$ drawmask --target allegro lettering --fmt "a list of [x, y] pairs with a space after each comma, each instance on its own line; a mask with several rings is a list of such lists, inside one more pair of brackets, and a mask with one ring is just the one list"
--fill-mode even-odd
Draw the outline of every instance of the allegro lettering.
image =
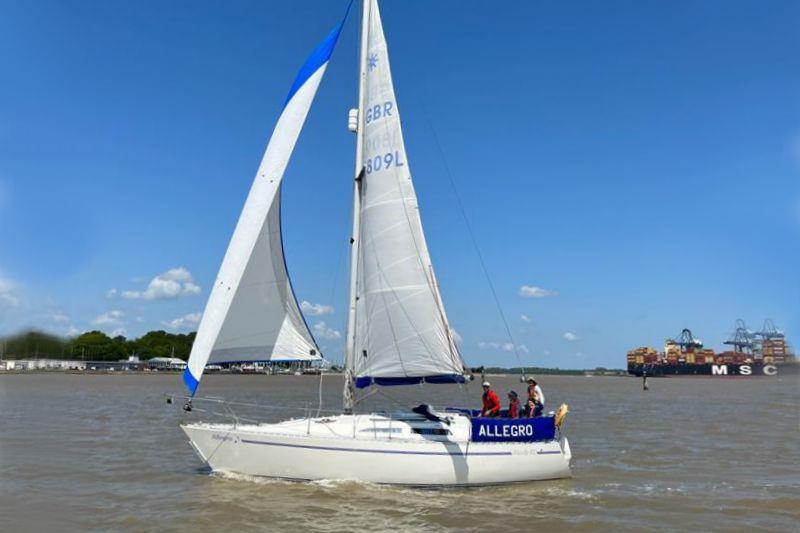
[[501, 426], [481, 425], [479, 428], [479, 436], [484, 437], [509, 438], [524, 437], [532, 437], [534, 434], [534, 429], [532, 425], [505, 425]]

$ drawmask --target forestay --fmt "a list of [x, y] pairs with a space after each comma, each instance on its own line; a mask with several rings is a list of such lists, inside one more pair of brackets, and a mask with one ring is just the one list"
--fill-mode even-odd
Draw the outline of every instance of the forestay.
[[296, 77], [269, 142], [208, 300], [184, 375], [184, 381], [191, 394], [195, 393], [205, 365], [209, 362], [280, 360], [312, 360], [320, 358], [316, 344], [298, 307], [285, 266], [280, 225], [280, 188], [283, 175], [343, 25], [344, 19], [311, 54]]
[[368, 29], [368, 45], [363, 126], [363, 169], [361, 191], [361, 215], [356, 298], [355, 345], [349, 360], [358, 387], [420, 382], [451, 382], [463, 380], [464, 366], [453, 340], [439, 292], [422, 228], [418, 206], [404, 145], [398, 108], [393, 87], [385, 39], [376, 0], [365, 0], [370, 2]]

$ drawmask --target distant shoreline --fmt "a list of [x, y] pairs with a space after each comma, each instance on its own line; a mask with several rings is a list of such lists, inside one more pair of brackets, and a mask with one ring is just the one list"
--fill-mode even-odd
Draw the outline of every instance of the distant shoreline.
[[[151, 375], [167, 375], [178, 376], [183, 372], [179, 370], [163, 370], [153, 371], [131, 370], [78, 370], [42, 369], [20, 370], [0, 370], [0, 375], [56, 374], [61, 375]], [[548, 371], [526, 372], [524, 376], [545, 375], [574, 376], [630, 377], [628, 373], [622, 370], [608, 370], [601, 372], [590, 370], [578, 370], [544, 369]], [[294, 374], [271, 374], [259, 372], [222, 372], [216, 371], [207, 373], [206, 375], [268, 376], [280, 376], [299, 377]], [[523, 376], [519, 371], [510, 369], [505, 371], [494, 369], [483, 374], [488, 377], [510, 377]], [[343, 376], [344, 372], [323, 372], [323, 376]], [[320, 374], [301, 374], [301, 376], [318, 377]], [[480, 374], [475, 373], [475, 380], [480, 379]]]

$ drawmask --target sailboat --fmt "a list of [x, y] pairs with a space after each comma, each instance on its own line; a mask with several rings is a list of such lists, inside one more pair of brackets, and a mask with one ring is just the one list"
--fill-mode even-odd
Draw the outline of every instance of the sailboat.
[[[555, 415], [532, 418], [485, 418], [468, 409], [435, 409], [427, 405], [392, 413], [358, 413], [358, 394], [366, 388], [420, 384], [464, 383], [469, 373], [457, 348], [445, 311], [425, 239], [404, 142], [378, 0], [363, 0], [361, 12], [358, 107], [349, 111], [349, 129], [356, 134], [348, 319], [345, 347], [345, 380], [342, 412], [333, 416], [309, 417], [274, 423], [186, 423], [181, 426], [200, 458], [214, 471], [296, 480], [347, 479], [386, 484], [437, 486], [466, 486], [570, 477], [571, 450]], [[321, 353], [297, 303], [283, 256], [280, 209], [282, 177], [345, 21], [347, 15], [310, 55], [296, 77], [269, 142], [207, 302], [184, 376], [190, 409], [206, 364], [276, 360], [319, 361]]]

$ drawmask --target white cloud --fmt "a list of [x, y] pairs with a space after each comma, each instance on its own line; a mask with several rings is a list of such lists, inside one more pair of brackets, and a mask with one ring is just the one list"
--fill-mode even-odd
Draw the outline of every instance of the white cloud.
[[307, 301], [303, 300], [300, 305], [301, 310], [308, 315], [314, 316], [318, 316], [333, 313], [335, 309], [331, 306], [322, 304], [311, 303]]
[[49, 317], [53, 322], [60, 324], [66, 324], [70, 322], [70, 317], [64, 313], [59, 311], [57, 311], [50, 314]]
[[44, 319], [60, 327], [72, 327], [72, 321], [69, 316], [65, 312], [57, 310], [51, 310], [44, 313]]
[[122, 320], [124, 317], [124, 312], [117, 310], [112, 310], [98, 316], [90, 322], [94, 325], [101, 326], [122, 326]]
[[531, 318], [528, 316], [524, 314], [523, 313], [520, 317], [520, 320], [524, 322], [529, 323], [531, 322]]
[[459, 332], [454, 328], [451, 327], [450, 330], [454, 341], [456, 345], [460, 347], [463, 343], [463, 339]]
[[125, 336], [127, 335], [127, 330], [123, 327], [119, 327], [115, 329], [109, 334], [110, 337]]
[[162, 322], [164, 325], [174, 330], [179, 330], [192, 329], [198, 325], [202, 317], [202, 313], [197, 312], [195, 313], [191, 313], [167, 322]]
[[106, 293], [106, 297], [110, 299], [116, 297], [119, 291], [115, 288], [111, 288], [113, 289], [109, 289]]
[[[501, 350], [507, 352], [515, 352], [515, 345], [510, 342], [487, 342], [483, 341], [478, 343], [479, 349], [488, 349]], [[516, 346], [516, 351], [524, 353], [529, 353], [529, 350], [525, 344], [520, 344]]]
[[312, 331], [315, 336], [326, 339], [337, 339], [341, 338], [341, 333], [333, 328], [328, 327], [324, 320], [312, 326]]
[[67, 336], [70, 337], [75, 337], [81, 334], [81, 330], [80, 330], [74, 326], [70, 326], [67, 331]]
[[501, 347], [501, 343], [482, 341], [478, 343], [478, 347], [481, 349], [498, 349]]
[[149, 283], [146, 291], [136, 291], [128, 290], [121, 293], [122, 297], [128, 299], [158, 300], [167, 299], [173, 299], [189, 295], [198, 294], [201, 290], [199, 286], [194, 283], [192, 275], [185, 267], [177, 267], [160, 274], [153, 278]]
[[0, 274], [0, 308], [5, 307], [9, 308], [14, 307], [18, 307], [21, 303], [21, 301], [16, 284], [9, 279], [4, 277]]
[[563, 334], [563, 338], [568, 341], [572, 342], [577, 340], [580, 338], [575, 334], [573, 333], [568, 331]]
[[553, 296], [559, 294], [555, 291], [550, 290], [535, 286], [524, 285], [519, 288], [519, 295], [525, 298], [541, 298]]

